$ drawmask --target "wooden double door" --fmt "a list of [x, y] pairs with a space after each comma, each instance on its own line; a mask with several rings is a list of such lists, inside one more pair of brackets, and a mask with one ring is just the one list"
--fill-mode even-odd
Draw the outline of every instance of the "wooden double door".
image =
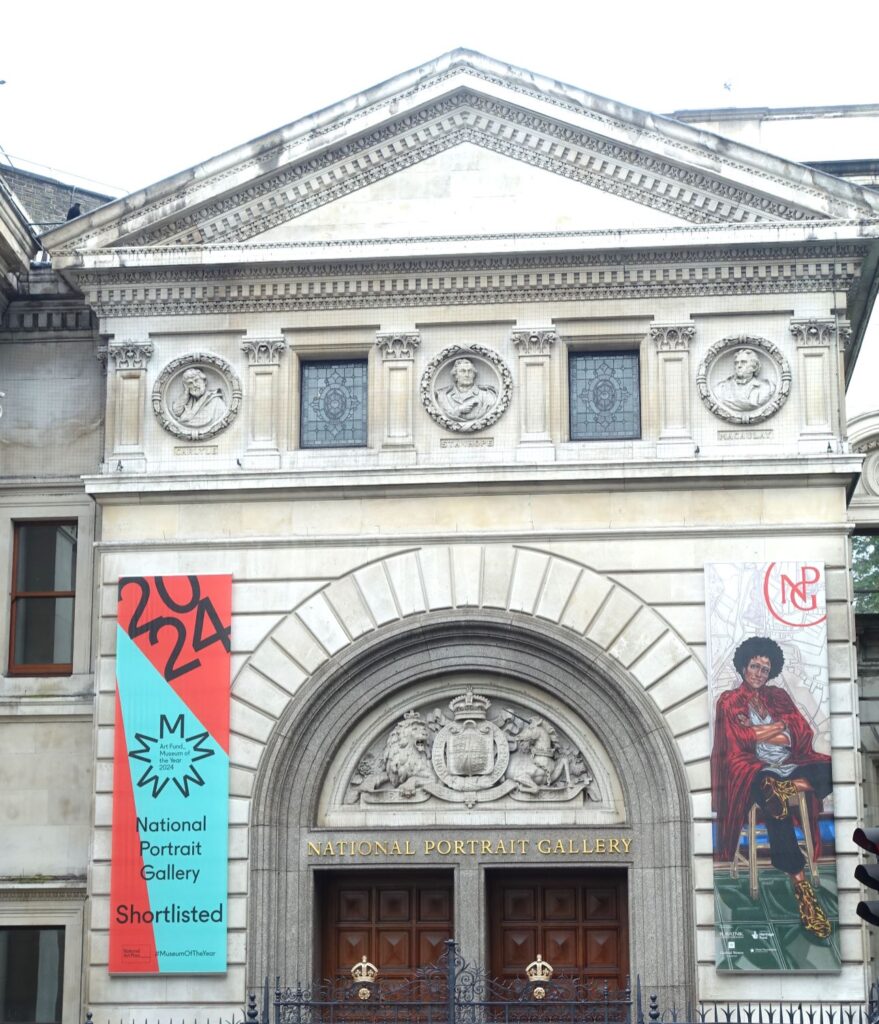
[[[489, 940], [489, 972], [500, 980], [524, 979], [526, 966], [540, 954], [561, 975], [607, 981], [611, 987], [624, 985], [629, 973], [626, 875], [624, 871], [531, 870], [519, 872], [495, 871], [487, 873], [486, 930]], [[317, 896], [321, 914], [321, 977], [349, 980], [351, 967], [365, 955], [388, 981], [410, 979], [417, 968], [436, 962], [444, 951], [444, 942], [454, 935], [453, 877], [451, 872], [419, 872], [331, 873], [322, 878]]]

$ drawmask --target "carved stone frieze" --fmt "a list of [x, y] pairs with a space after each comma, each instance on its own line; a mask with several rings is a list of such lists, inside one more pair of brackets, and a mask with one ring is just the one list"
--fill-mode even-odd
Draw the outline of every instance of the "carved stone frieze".
[[195, 352], [173, 360], [164, 367], [156, 380], [152, 394], [152, 406], [160, 425], [171, 434], [184, 440], [199, 441], [215, 436], [227, 428], [237, 415], [241, 404], [242, 390], [240, 381], [229, 363], [213, 353]]
[[421, 345], [421, 335], [418, 331], [410, 332], [376, 332], [376, 344], [385, 360], [414, 359], [415, 350]]
[[555, 327], [550, 328], [538, 328], [532, 329], [518, 328], [511, 330], [511, 340], [520, 355], [549, 355], [552, 345], [558, 341], [558, 333]]
[[113, 361], [117, 370], [145, 369], [154, 351], [153, 343], [147, 342], [138, 342], [131, 341], [108, 345], [107, 354]]
[[537, 804], [595, 800], [594, 779], [581, 749], [547, 718], [513, 706], [494, 708], [491, 699], [468, 689], [448, 702], [448, 711], [437, 708], [408, 709], [390, 731], [374, 739], [358, 759], [357, 768], [349, 780], [345, 796], [346, 805], [453, 803], [470, 807], [507, 798]]
[[697, 384], [703, 402], [714, 415], [733, 423], [753, 424], [767, 419], [779, 411], [787, 399], [791, 385], [791, 370], [787, 359], [778, 347], [767, 339], [757, 336], [739, 335], [725, 338], [710, 347], [698, 369]]
[[288, 348], [287, 340], [282, 337], [269, 337], [267, 338], [247, 338], [242, 341], [241, 348], [247, 357], [249, 365], [276, 365], [280, 363], [281, 358]]
[[[589, 252], [537, 255], [448, 256], [431, 259], [358, 260], [348, 264], [306, 262], [278, 265], [88, 270], [71, 272], [99, 316], [155, 316], [403, 307], [462, 306], [485, 303], [553, 303], [585, 300], [754, 295], [848, 290], [856, 285], [865, 250], [862, 245], [788, 245], [773, 251], [771, 261], [761, 249], [681, 249], [664, 252], [634, 251], [623, 264], [618, 253]], [[362, 287], [355, 290], [348, 287], [352, 275], [362, 278]], [[845, 273], [832, 269], [841, 261]]]
[[481, 345], [474, 344], [469, 346], [455, 345], [445, 348], [428, 363], [421, 380], [420, 391], [422, 404], [430, 416], [442, 427], [452, 432], [477, 432], [495, 423], [507, 409], [512, 395], [512, 376], [508, 367], [496, 352]]
[[650, 336], [655, 342], [657, 351], [688, 351], [690, 344], [697, 331], [692, 324], [686, 324], [653, 325], [650, 329]]
[[835, 318], [808, 318], [806, 319], [793, 319], [790, 324], [790, 331], [799, 347], [818, 345], [823, 346], [832, 344], [837, 335], [837, 328], [844, 346], [851, 332], [847, 322], [839, 321]]

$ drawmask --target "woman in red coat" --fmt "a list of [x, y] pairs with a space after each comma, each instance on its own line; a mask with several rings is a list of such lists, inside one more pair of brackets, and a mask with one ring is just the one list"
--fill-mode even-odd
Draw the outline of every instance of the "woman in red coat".
[[822, 799], [833, 790], [829, 756], [813, 751], [814, 732], [785, 689], [768, 683], [780, 674], [785, 661], [779, 644], [766, 637], [751, 637], [738, 646], [732, 661], [743, 682], [735, 689], [722, 693], [717, 702], [715, 732], [711, 759], [713, 800], [717, 818], [715, 861], [729, 862], [736, 853], [743, 824], [752, 805], [757, 804], [766, 827], [772, 866], [790, 875], [804, 929], [823, 939], [828, 937], [832, 927], [804, 873], [805, 859], [797, 841], [793, 816], [799, 791], [806, 794], [816, 859], [820, 854], [819, 817]]

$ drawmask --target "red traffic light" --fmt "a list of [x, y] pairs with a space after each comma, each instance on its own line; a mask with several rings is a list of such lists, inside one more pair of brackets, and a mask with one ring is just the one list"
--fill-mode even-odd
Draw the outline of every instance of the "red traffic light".
[[879, 856], [879, 828], [856, 828], [853, 833], [853, 840], [855, 844], [869, 853], [874, 855]]

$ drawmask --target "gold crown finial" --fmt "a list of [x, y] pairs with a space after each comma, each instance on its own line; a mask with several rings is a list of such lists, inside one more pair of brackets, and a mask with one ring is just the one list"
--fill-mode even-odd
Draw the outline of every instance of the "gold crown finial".
[[368, 961], [366, 956], [364, 955], [359, 963], [356, 963], [351, 969], [351, 974], [355, 983], [360, 985], [357, 991], [357, 997], [361, 1000], [367, 1000], [371, 998], [373, 992], [372, 985], [379, 973], [378, 969], [375, 965]]
[[543, 999], [546, 994], [545, 984], [550, 980], [554, 970], [552, 966], [549, 962], [543, 960], [542, 956], [538, 954], [535, 960], [526, 967], [526, 974], [529, 981], [536, 984], [532, 992], [533, 997], [537, 999]]

